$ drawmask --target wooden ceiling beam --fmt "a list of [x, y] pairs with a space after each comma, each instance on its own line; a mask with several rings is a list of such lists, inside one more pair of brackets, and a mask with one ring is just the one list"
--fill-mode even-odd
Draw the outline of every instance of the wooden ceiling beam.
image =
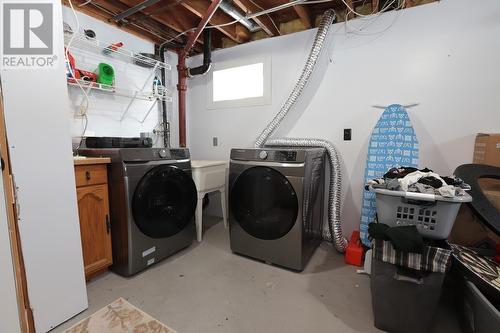
[[[263, 15], [254, 18], [253, 20], [270, 36], [275, 36], [282, 35], [278, 28], [274, 24], [271, 18], [267, 15]], [[262, 10], [259, 6], [248, 0], [234, 0], [234, 3], [242, 10], [246, 13], [254, 13], [258, 12]]]
[[295, 5], [293, 7], [306, 29], [309, 29], [314, 27], [314, 19], [312, 15], [310, 10], [306, 6], [300, 5]]
[[[250, 40], [251, 35], [249, 30], [237, 23], [231, 25], [215, 28], [232, 40], [237, 43], [242, 43]], [[192, 13], [199, 17], [199, 18], [203, 18], [209, 7], [209, 3], [204, 0], [189, 0], [182, 3], [181, 5]], [[210, 24], [215, 25], [220, 25], [229, 23], [235, 21], [232, 18], [220, 11], [216, 11], [213, 15], [209, 22]]]
[[[168, 12], [160, 12], [163, 14], [155, 14], [151, 15], [151, 18], [164, 24], [168, 26], [179, 33], [182, 33], [196, 27], [198, 20], [189, 12], [183, 7], [178, 7], [180, 8], [172, 9]], [[196, 40], [196, 44], [193, 46], [192, 51], [194, 53], [201, 53], [203, 50], [203, 38], [201, 37]], [[184, 45], [192, 32], [188, 32], [182, 36], [183, 40]]]
[[[346, 9], [348, 13], [346, 17], [346, 21], [351, 19], [355, 17], [355, 15], [350, 9], [346, 7]], [[350, 8], [355, 9], [354, 6], [354, 1], [352, 0], [346, 0], [346, 1]]]
[[[142, 13], [137, 13], [128, 18], [126, 22], [118, 23], [111, 19], [113, 16], [129, 7], [118, 0], [95, 0], [82, 7], [76, 6], [75, 0], [73, 1], [75, 10], [82, 12], [104, 22], [115, 26], [127, 32], [139, 37], [150, 41], [158, 45], [165, 41], [174, 37], [178, 34], [179, 30], [174, 29], [151, 17], [148, 17]], [[202, 43], [199, 39], [194, 47], [194, 51], [201, 52], [202, 48]], [[185, 37], [179, 37], [176, 41], [184, 44]], [[85, 0], [76, 0], [80, 5], [88, 1]], [[64, 5], [69, 5], [68, 0], [62, 0]]]
[[[172, 38], [176, 35], [177, 30], [154, 19], [146, 16], [142, 13], [138, 12], [121, 22], [115, 22], [112, 18], [108, 19], [108, 23], [114, 24], [123, 29], [132, 29], [147, 34], [156, 33], [165, 38], [158, 38], [163, 42], [164, 40]], [[94, 2], [100, 6], [116, 14], [121, 12], [129, 8], [128, 5], [118, 0], [94, 0], [90, 5]], [[137, 27], [137, 25], [143, 28], [142, 29]]]
[[[129, 21], [138, 23], [147, 18], [156, 20], [174, 30], [178, 32], [182, 32], [196, 26], [196, 22], [194, 18], [190, 16], [187, 12], [183, 11], [178, 8], [172, 9], [167, 13], [163, 12], [160, 14], [155, 13], [155, 11], [163, 6], [161, 3], [158, 3], [146, 8], [142, 11], [131, 16]], [[137, 0], [120, 0], [119, 2], [124, 3], [127, 7], [136, 5]], [[111, 0], [116, 1], [118, 0]], [[137, 16], [135, 15], [140, 14]]]
[[[172, 34], [171, 30], [164, 26], [153, 20], [149, 20], [143, 24], [144, 29], [128, 26], [123, 26], [112, 21], [111, 20], [112, 15], [106, 11], [114, 12], [110, 6], [103, 5], [97, 1], [93, 1], [95, 4], [90, 3], [84, 6], [78, 6], [75, 4], [82, 4], [86, 2], [86, 0], [73, 0], [75, 10], [93, 17], [108, 24], [113, 25], [125, 31], [141, 38], [146, 39], [155, 43], [160, 43], [165, 39], [170, 38]], [[68, 0], [62, 0], [63, 5], [69, 6]], [[108, 11], [103, 10], [95, 5], [96, 4], [107, 10]]]
[[[178, 33], [184, 32], [196, 26], [199, 21], [188, 11], [181, 6], [163, 5], [161, 2], [156, 4], [144, 9], [145, 10], [130, 17], [129, 21], [141, 25], [144, 20], [153, 20], [169, 28]], [[199, 38], [194, 48], [196, 51], [200, 51], [203, 44], [202, 39]], [[120, 0], [133, 7], [136, 1], [132, 0]], [[158, 10], [165, 6], [169, 8], [169, 12]], [[181, 37], [184, 43], [187, 39], [187, 35]]]

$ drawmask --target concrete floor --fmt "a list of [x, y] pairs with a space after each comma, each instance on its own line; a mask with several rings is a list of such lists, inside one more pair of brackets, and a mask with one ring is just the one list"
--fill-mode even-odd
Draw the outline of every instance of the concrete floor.
[[[228, 233], [218, 219], [206, 217], [203, 243], [194, 242], [191, 247], [161, 262], [131, 278], [124, 278], [110, 272], [96, 278], [88, 283], [89, 308], [85, 311], [52, 331], [60, 332], [118, 298], [123, 297], [133, 304], [180, 333], [206, 333], [215, 332], [226, 333], [284, 332], [289, 333], [302, 332], [381, 332], [373, 327], [369, 276], [356, 274], [356, 268], [343, 264], [343, 257], [335, 252], [330, 244], [324, 243], [318, 249], [305, 270], [298, 273], [230, 253]], [[432, 332], [459, 332], [454, 314], [446, 308], [442, 308], [439, 322]]]

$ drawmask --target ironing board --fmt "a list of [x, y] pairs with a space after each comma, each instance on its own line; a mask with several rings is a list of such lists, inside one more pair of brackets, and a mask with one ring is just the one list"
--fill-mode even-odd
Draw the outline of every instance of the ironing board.
[[[364, 183], [372, 179], [381, 177], [391, 168], [400, 166], [411, 167], [418, 167], [418, 141], [406, 110], [402, 105], [397, 104], [393, 104], [385, 108], [385, 109], [373, 130], [369, 143], [364, 176]], [[376, 213], [376, 208], [375, 193], [363, 189], [360, 225], [360, 237], [362, 241], [366, 246], [370, 246], [370, 242], [368, 238], [368, 225], [374, 220]]]

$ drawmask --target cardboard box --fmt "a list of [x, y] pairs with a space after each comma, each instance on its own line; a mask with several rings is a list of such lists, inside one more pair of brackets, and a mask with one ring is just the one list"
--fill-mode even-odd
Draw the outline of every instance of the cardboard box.
[[[472, 210], [466, 205], [466, 204], [462, 204], [456, 219], [452, 230], [448, 240], [453, 243], [461, 245], [473, 247], [489, 239], [493, 243], [500, 243], [500, 237], [498, 236], [482, 223], [480, 219], [476, 217]], [[500, 211], [500, 180], [494, 179], [480, 179], [479, 181], [482, 191], [495, 208]]]
[[493, 166], [500, 167], [500, 134], [493, 134], [479, 133], [476, 137], [474, 149], [473, 163], [478, 164], [484, 164]]

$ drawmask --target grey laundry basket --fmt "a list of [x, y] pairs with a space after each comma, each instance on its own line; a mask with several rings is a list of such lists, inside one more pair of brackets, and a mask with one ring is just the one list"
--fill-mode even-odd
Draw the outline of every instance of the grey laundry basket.
[[415, 225], [423, 236], [427, 238], [438, 239], [445, 239], [449, 236], [459, 210], [461, 203], [472, 202], [472, 197], [467, 194], [452, 198], [443, 197], [438, 195], [380, 189], [370, 187], [370, 191], [376, 192], [376, 201], [378, 222], [386, 224], [390, 226]]

